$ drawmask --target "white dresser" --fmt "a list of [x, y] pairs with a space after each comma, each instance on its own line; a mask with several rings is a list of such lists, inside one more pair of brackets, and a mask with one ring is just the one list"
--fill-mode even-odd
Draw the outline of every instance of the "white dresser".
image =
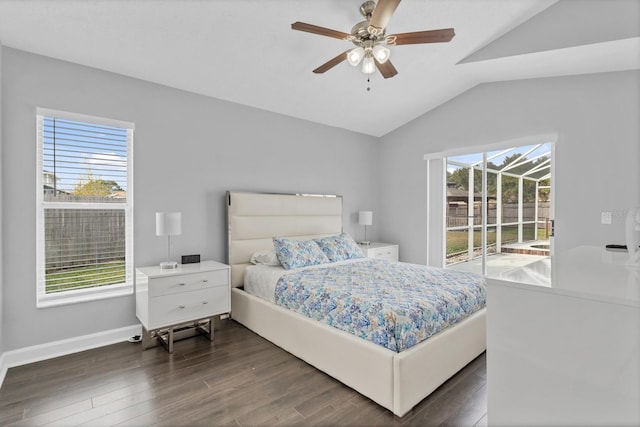
[[136, 315], [143, 325], [142, 344], [145, 350], [155, 339], [171, 353], [173, 349], [174, 336], [177, 331], [186, 329], [186, 324], [191, 323], [192, 329], [205, 334], [209, 339], [213, 341], [213, 316], [230, 312], [230, 270], [228, 265], [212, 261], [204, 261], [200, 263], [180, 265], [175, 269], [162, 269], [158, 266], [136, 268]]
[[399, 247], [397, 244], [393, 244], [377, 242], [372, 242], [368, 245], [359, 245], [365, 256], [369, 258], [384, 259], [397, 262], [399, 259]]
[[487, 279], [487, 348], [488, 424], [492, 426], [537, 425], [640, 425], [640, 269], [624, 265], [629, 255], [618, 252], [611, 252], [599, 247], [578, 247], [555, 256], [503, 274], [502, 279]]

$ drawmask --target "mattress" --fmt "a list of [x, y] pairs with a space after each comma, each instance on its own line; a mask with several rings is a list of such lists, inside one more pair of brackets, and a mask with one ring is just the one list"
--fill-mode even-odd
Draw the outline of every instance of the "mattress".
[[312, 269], [354, 263], [365, 261], [365, 257], [358, 259], [353, 259], [326, 264], [309, 266], [291, 270], [285, 270], [281, 265], [275, 266], [263, 264], [259, 264], [246, 267], [244, 281], [244, 291], [273, 303], [276, 303], [275, 296], [276, 285], [281, 277], [288, 272], [302, 271]]
[[273, 303], [275, 303], [275, 288], [279, 279], [286, 271], [282, 266], [273, 266], [260, 264], [247, 267], [246, 266], [244, 280], [244, 291]]
[[246, 291], [313, 319], [350, 333], [396, 352], [405, 350], [465, 318], [485, 306], [486, 294], [484, 278], [476, 274], [376, 259], [365, 258], [286, 271], [280, 267], [255, 266], [248, 269], [245, 284]]

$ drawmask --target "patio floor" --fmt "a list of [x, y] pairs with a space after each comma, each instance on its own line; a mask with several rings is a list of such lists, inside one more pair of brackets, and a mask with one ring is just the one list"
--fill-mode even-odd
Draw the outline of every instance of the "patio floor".
[[[498, 277], [503, 273], [512, 269], [532, 263], [545, 258], [545, 256], [508, 253], [500, 253], [487, 256], [487, 277]], [[471, 261], [454, 264], [447, 266], [447, 268], [462, 271], [478, 273], [481, 273], [482, 267], [482, 258], [478, 258]]]

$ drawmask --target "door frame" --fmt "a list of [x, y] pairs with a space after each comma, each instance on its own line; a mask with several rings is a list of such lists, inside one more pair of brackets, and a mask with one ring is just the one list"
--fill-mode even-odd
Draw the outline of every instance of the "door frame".
[[[486, 174], [486, 152], [496, 151], [514, 147], [547, 143], [551, 143], [551, 165], [550, 192], [551, 196], [550, 217], [555, 219], [556, 148], [559, 140], [558, 133], [546, 133], [505, 140], [501, 142], [471, 146], [462, 146], [438, 152], [424, 154], [427, 172], [427, 205], [426, 266], [445, 267], [446, 249], [446, 232], [444, 232], [444, 226], [446, 219], [446, 192], [442, 190], [446, 182], [446, 158], [468, 154], [483, 153], [483, 176]], [[482, 247], [486, 246], [486, 203], [483, 203], [483, 211], [485, 215], [482, 226]], [[554, 256], [554, 238], [557, 228], [549, 239], [550, 248], [549, 255]], [[486, 274], [486, 252], [483, 248], [483, 274]], [[486, 200], [486, 175], [483, 179], [483, 201]], [[431, 218], [432, 214], [436, 214], [436, 219]]]

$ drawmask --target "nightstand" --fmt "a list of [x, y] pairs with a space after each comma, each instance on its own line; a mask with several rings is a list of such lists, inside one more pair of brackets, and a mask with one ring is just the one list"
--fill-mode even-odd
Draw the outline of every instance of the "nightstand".
[[383, 259], [397, 262], [399, 259], [399, 246], [395, 244], [376, 242], [372, 242], [368, 245], [359, 245], [359, 246], [365, 255], [370, 258]]
[[214, 335], [213, 318], [217, 315], [230, 312], [230, 269], [228, 265], [212, 261], [204, 261], [200, 263], [180, 265], [175, 269], [162, 269], [158, 266], [136, 268], [136, 315], [142, 324], [142, 345], [143, 349], [153, 346], [155, 341], [163, 345], [169, 353], [173, 353], [173, 341], [200, 333], [213, 340]]

